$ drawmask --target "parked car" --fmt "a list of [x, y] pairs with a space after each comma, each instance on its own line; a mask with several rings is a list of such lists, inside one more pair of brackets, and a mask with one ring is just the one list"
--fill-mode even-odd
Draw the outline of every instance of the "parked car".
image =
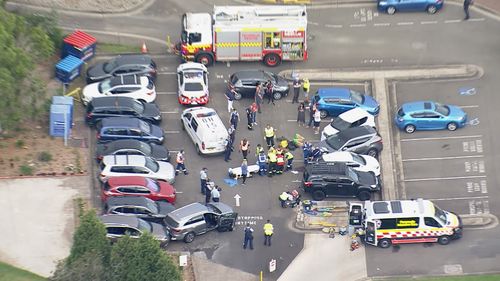
[[129, 97], [119, 97], [111, 96], [109, 97], [101, 97], [92, 99], [92, 101], [88, 103], [86, 110], [86, 121], [90, 126], [97, 124], [96, 123], [104, 118], [113, 117], [135, 117], [148, 122], [157, 124], [161, 122], [161, 115], [160, 110], [156, 104], [152, 103], [144, 103]]
[[82, 101], [84, 105], [86, 105], [95, 98], [100, 97], [112, 96], [115, 97], [128, 97], [133, 98], [144, 103], [150, 103], [155, 101], [156, 97], [156, 91], [155, 86], [152, 80], [146, 76], [131, 75], [112, 77], [100, 82], [89, 84], [82, 89]]
[[103, 143], [116, 140], [125, 139], [133, 139], [148, 142], [159, 144], [162, 144], [164, 140], [164, 133], [163, 129], [157, 126], [136, 118], [117, 117], [103, 118], [99, 123], [96, 124], [97, 136], [98, 143]]
[[102, 184], [101, 195], [102, 202], [106, 202], [110, 197], [121, 196], [142, 196], [155, 201], [162, 201], [174, 204], [176, 200], [176, 191], [174, 187], [167, 182], [140, 176], [118, 176], [116, 177], [112, 177]]
[[338, 133], [338, 132], [352, 127], [356, 127], [364, 125], [368, 125], [374, 128], [376, 128], [374, 116], [369, 113], [365, 110], [358, 107], [356, 107], [340, 114], [338, 117], [332, 119], [331, 123], [324, 128], [321, 135], [321, 141], [332, 135]]
[[107, 232], [106, 237], [115, 243], [120, 238], [127, 235], [133, 238], [138, 238], [145, 233], [151, 233], [155, 239], [159, 241], [161, 247], [165, 248], [168, 244], [170, 240], [170, 236], [168, 230], [160, 224], [146, 221], [134, 216], [121, 215], [115, 214], [108, 215], [104, 215], [100, 216], [100, 220], [105, 226]]
[[353, 90], [348, 88], [331, 87], [333, 88], [319, 88], [312, 100], [317, 104], [317, 109], [320, 110], [321, 118], [325, 118], [328, 116], [334, 117], [356, 107], [363, 109], [375, 116], [379, 114], [380, 107], [377, 101], [372, 97]]
[[350, 128], [333, 135], [320, 142], [317, 146], [321, 148], [323, 152], [345, 151], [354, 152], [360, 154], [365, 154], [377, 158], [380, 152], [383, 148], [382, 139], [375, 129], [367, 125]]
[[165, 218], [164, 222], [171, 235], [171, 240], [183, 240], [187, 243], [191, 243], [197, 235], [200, 235], [212, 230], [216, 229], [219, 231], [232, 231], [234, 227], [237, 217], [237, 213], [229, 206], [223, 203], [217, 202], [204, 205], [200, 203], [193, 203], [170, 212]]
[[451, 105], [446, 105], [431, 101], [417, 101], [403, 104], [398, 110], [394, 119], [398, 128], [408, 133], [412, 133], [417, 130], [432, 130], [447, 129], [451, 131], [455, 131], [458, 128], [464, 127], [467, 122], [467, 115], [460, 107]]
[[374, 173], [357, 171], [350, 167], [339, 163], [333, 164], [326, 162], [313, 162], [306, 165], [303, 175], [302, 187], [305, 192], [312, 194], [312, 198], [317, 201], [321, 201], [327, 197], [356, 197], [360, 200], [364, 201], [370, 199], [372, 193], [380, 190], [381, 186], [378, 178]]
[[98, 143], [96, 146], [96, 160], [101, 161], [105, 155], [141, 155], [150, 157], [158, 161], [164, 161], [168, 162], [170, 159], [170, 155], [168, 149], [164, 146], [153, 143], [149, 143], [137, 140], [131, 139], [123, 139], [121, 140], [117, 140], [105, 143]]
[[444, 0], [378, 0], [377, 7], [379, 11], [384, 12], [391, 15], [399, 11], [403, 12], [410, 11], [426, 11], [430, 14], [434, 14], [444, 6]]
[[198, 154], [215, 154], [224, 152], [225, 148], [225, 141], [228, 137], [228, 132], [220, 118], [214, 109], [206, 107], [192, 107], [194, 108], [189, 108], [183, 111], [181, 118], [182, 128], [188, 133], [194, 144]]
[[99, 177], [102, 182], [106, 182], [110, 177], [123, 176], [138, 176], [156, 179], [166, 181], [172, 184], [175, 182], [175, 174], [174, 167], [169, 162], [157, 161], [149, 157], [137, 155], [107, 155], [109, 156], [104, 156], [100, 166], [101, 171]]
[[278, 75], [271, 72], [260, 70], [244, 70], [235, 73], [230, 76], [230, 84], [234, 86], [236, 92], [235, 99], [240, 100], [243, 96], [254, 98], [257, 83], [260, 82], [262, 86], [270, 80], [273, 85], [274, 92], [273, 94], [275, 100], [279, 100], [284, 96], [286, 97], [289, 92], [289, 84], [287, 80], [283, 77]]
[[86, 76], [87, 82], [88, 84], [98, 82], [110, 77], [131, 74], [143, 75], [149, 77], [154, 81], [156, 80], [157, 72], [156, 64], [149, 55], [143, 54], [125, 54], [123, 55], [119, 55], [105, 62], [98, 63], [88, 68]]
[[358, 171], [367, 172], [373, 172], [376, 176], [380, 176], [380, 165], [377, 159], [373, 157], [366, 155], [361, 155], [356, 153], [344, 151], [337, 151], [332, 153], [322, 154], [321, 160], [326, 162], [333, 163], [341, 163]]
[[207, 68], [203, 64], [192, 62], [188, 62], [182, 64], [178, 66], [177, 70], [178, 92], [178, 100], [180, 104], [185, 105], [203, 105], [207, 104], [209, 100], [208, 77], [208, 72]]
[[153, 222], [162, 223], [166, 215], [176, 209], [171, 203], [158, 201], [154, 201], [148, 198], [141, 196], [118, 196], [109, 198], [104, 205], [104, 214], [115, 214], [131, 216], [135, 216], [144, 220]]

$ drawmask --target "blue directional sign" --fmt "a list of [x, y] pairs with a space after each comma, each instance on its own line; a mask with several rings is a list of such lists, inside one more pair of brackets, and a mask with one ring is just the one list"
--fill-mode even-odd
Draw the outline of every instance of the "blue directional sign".
[[462, 87], [464, 88], [460, 88], [458, 92], [459, 92], [460, 95], [465, 96], [471, 96], [477, 94], [477, 92], [475, 88], [471, 87]]

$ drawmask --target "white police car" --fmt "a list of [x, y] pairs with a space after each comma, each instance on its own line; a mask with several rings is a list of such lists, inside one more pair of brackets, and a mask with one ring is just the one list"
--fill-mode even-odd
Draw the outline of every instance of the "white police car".
[[185, 105], [203, 105], [207, 104], [209, 100], [208, 79], [208, 73], [207, 69], [203, 64], [192, 62], [188, 62], [182, 64], [178, 66], [177, 70], [178, 90], [178, 100], [180, 104]]

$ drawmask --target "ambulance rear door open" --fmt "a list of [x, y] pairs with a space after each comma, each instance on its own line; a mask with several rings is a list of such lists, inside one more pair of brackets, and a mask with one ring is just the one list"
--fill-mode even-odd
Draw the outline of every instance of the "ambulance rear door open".
[[377, 232], [377, 223], [373, 220], [368, 220], [367, 218], [366, 222], [365, 237], [365, 242], [368, 244], [375, 246], [379, 245], [378, 244], [376, 232]]

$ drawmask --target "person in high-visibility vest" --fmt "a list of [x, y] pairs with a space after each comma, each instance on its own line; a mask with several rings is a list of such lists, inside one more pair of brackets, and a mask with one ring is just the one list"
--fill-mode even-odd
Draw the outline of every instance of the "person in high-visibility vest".
[[275, 129], [269, 124], [268, 123], [264, 129], [265, 137], [268, 148], [268, 149], [274, 145]]
[[239, 149], [243, 156], [243, 159], [247, 159], [248, 152], [250, 144], [248, 140], [245, 138], [240, 141], [240, 145]]
[[304, 78], [303, 81], [303, 86], [304, 96], [306, 100], [308, 98], [308, 94], [310, 89], [310, 83], [308, 79], [306, 78]]
[[180, 150], [177, 154], [176, 161], [177, 165], [176, 168], [175, 175], [178, 175], [181, 170], [186, 176], [188, 173], [188, 172], [185, 166], [184, 161], [185, 161], [184, 154], [184, 150]]
[[276, 152], [274, 149], [269, 149], [268, 154], [268, 159], [269, 163], [268, 170], [268, 176], [271, 177], [276, 171], [276, 165], [277, 161]]
[[277, 152], [276, 157], [277, 161], [276, 162], [276, 174], [282, 174], [284, 170], [285, 165], [285, 161], [283, 153], [283, 152], [281, 149]]
[[273, 226], [270, 222], [270, 220], [267, 220], [266, 224], [264, 224], [264, 227], [263, 227], [265, 239], [264, 244], [265, 245], [271, 246], [271, 238], [273, 234], [273, 230], [274, 230]]
[[266, 156], [263, 150], [259, 152], [258, 159], [259, 171], [259, 175], [262, 176], [266, 173], [267, 168], [266, 161]]
[[256, 154], [255, 154], [257, 158], [260, 154], [260, 152], [264, 152], [264, 148], [260, 145], [262, 144], [257, 144], [256, 149]]
[[292, 165], [294, 156], [293, 155], [290, 151], [286, 151], [285, 153], [285, 157], [287, 161], [287, 165], [286, 170], [290, 170], [292, 169]]

